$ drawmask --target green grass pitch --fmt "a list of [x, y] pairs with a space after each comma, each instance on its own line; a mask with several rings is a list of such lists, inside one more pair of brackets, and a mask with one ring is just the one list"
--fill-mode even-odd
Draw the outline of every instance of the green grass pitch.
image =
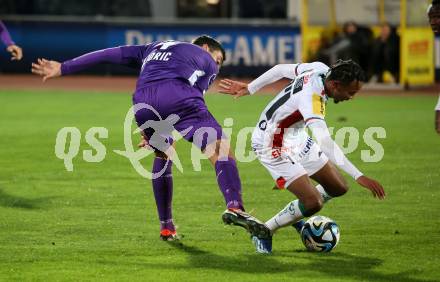
[[[360, 160], [361, 150], [368, 148], [363, 142], [349, 157], [365, 174], [379, 180], [387, 191], [387, 198], [383, 201], [375, 200], [367, 191], [350, 180], [350, 191], [344, 196], [329, 202], [319, 214], [333, 218], [341, 228], [341, 239], [337, 248], [329, 254], [306, 253], [297, 234], [290, 228], [279, 231], [274, 238], [274, 253], [270, 257], [255, 254], [248, 235], [238, 227], [222, 226], [221, 215], [225, 207], [216, 183], [214, 172], [207, 161], [203, 161], [201, 173], [194, 171], [189, 159], [190, 147], [184, 140], [178, 143], [178, 151], [185, 172], [174, 171], [174, 218], [183, 239], [179, 245], [159, 241], [158, 223], [150, 182], [137, 174], [127, 159], [114, 153], [114, 149], [123, 149], [123, 120], [132, 102], [129, 94], [88, 92], [78, 93], [53, 91], [39, 92], [2, 90], [0, 97], [0, 280], [54, 280], [229, 281], [440, 281], [440, 137], [433, 129], [433, 109], [437, 97], [427, 96], [359, 96], [353, 101], [336, 105], [330, 102], [327, 108], [327, 123], [337, 129], [346, 126], [356, 127], [362, 133], [370, 126], [385, 127], [387, 139], [378, 139], [386, 151], [383, 160], [378, 163], [365, 163]], [[273, 183], [269, 175], [257, 161], [239, 164], [246, 208], [265, 221], [293, 199], [287, 191], [271, 191]], [[236, 101], [222, 95], [208, 95], [205, 100], [220, 123], [227, 117], [235, 118], [232, 136], [234, 141], [239, 128], [255, 125], [261, 111], [272, 97], [268, 96], [246, 97]], [[66, 172], [62, 161], [54, 155], [55, 138], [59, 128], [77, 126], [82, 134], [80, 153], [73, 161], [74, 172]], [[110, 137], [101, 141], [107, 147], [107, 156], [102, 163], [87, 163], [82, 158], [82, 150], [91, 149], [84, 140], [85, 131], [94, 126], [107, 127]], [[149, 169], [152, 158], [147, 158], [143, 164]]]

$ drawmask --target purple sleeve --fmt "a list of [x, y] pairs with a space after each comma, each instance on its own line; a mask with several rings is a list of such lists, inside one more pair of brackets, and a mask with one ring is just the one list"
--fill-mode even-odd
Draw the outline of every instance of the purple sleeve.
[[205, 68], [205, 75], [200, 79], [199, 83], [199, 87], [200, 87], [202, 92], [206, 91], [211, 85], [215, 79], [218, 73], [218, 67], [215, 62], [211, 59], [207, 61], [207, 64]]
[[3, 43], [7, 46], [13, 45], [15, 44], [12, 40], [8, 31], [6, 27], [3, 23], [4, 22], [0, 21], [0, 37]]
[[134, 46], [123, 46], [112, 48], [104, 49], [85, 54], [74, 59], [63, 62], [61, 66], [61, 71], [62, 75], [66, 75], [84, 70], [97, 64], [104, 63], [124, 65], [135, 68], [139, 69], [141, 68], [143, 56], [148, 46], [144, 45], [136, 45]]

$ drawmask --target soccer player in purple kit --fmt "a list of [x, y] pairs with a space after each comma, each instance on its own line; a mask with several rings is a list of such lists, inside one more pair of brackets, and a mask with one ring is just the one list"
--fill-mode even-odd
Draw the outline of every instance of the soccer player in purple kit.
[[0, 38], [3, 43], [7, 46], [6, 50], [10, 53], [11, 53], [11, 60], [21, 60], [23, 56], [22, 49], [18, 46], [12, 40], [10, 35], [6, 27], [2, 21], [0, 21]]
[[[163, 172], [161, 176], [152, 180], [152, 184], [161, 226], [160, 238], [168, 241], [178, 239], [172, 217], [172, 197], [173, 191], [172, 162], [166, 153], [173, 143], [170, 132], [164, 135], [163, 128], [168, 128], [170, 124], [180, 133], [185, 132], [182, 136], [200, 148], [208, 157], [215, 169], [219, 187], [224, 197], [227, 209], [222, 216], [224, 223], [242, 226], [255, 236], [263, 238], [270, 236], [270, 231], [262, 222], [245, 212], [241, 196], [241, 183], [236, 163], [221, 127], [206, 107], [203, 95], [215, 78], [225, 58], [225, 51], [219, 42], [208, 36], [202, 35], [190, 43], [175, 41], [154, 42], [146, 45], [123, 46], [95, 51], [62, 63], [41, 59], [32, 64], [32, 72], [43, 77], [43, 81], [77, 72], [100, 63], [109, 63], [130, 66], [140, 70], [133, 98], [133, 105], [150, 105], [163, 117], [174, 116], [163, 121], [169, 120], [169, 124], [156, 131], [161, 133], [154, 135], [155, 129], [145, 128], [145, 124], [159, 120], [153, 111], [143, 108], [135, 111], [136, 123], [143, 129], [144, 143], [155, 150], [155, 156], [152, 173]], [[210, 129], [215, 134], [205, 134], [204, 128]], [[162, 136], [162, 141], [158, 140], [158, 135]]]

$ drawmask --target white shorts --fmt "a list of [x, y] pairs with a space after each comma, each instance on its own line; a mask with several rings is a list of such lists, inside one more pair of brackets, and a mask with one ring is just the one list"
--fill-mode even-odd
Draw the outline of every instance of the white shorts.
[[257, 144], [252, 144], [252, 147], [260, 162], [269, 172], [277, 184], [278, 188], [286, 188], [295, 180], [301, 176], [306, 174], [310, 176], [314, 174], [322, 168], [328, 161], [327, 156], [322, 152], [317, 144], [309, 136], [307, 141], [302, 147], [300, 151], [287, 147], [281, 149], [265, 148], [262, 147]]
[[437, 104], [435, 108], [436, 111], [440, 111], [440, 95], [437, 103]]

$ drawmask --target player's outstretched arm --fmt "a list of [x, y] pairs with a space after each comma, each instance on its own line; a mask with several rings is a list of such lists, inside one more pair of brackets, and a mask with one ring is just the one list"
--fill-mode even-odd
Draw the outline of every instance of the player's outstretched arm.
[[238, 98], [242, 96], [249, 95], [253, 94], [265, 86], [281, 79], [284, 78], [294, 79], [296, 77], [297, 67], [302, 64], [280, 64], [273, 67], [257, 78], [248, 84], [242, 82], [226, 79], [221, 80], [220, 85], [220, 93], [229, 94], [234, 96], [234, 98]]
[[62, 76], [76, 73], [102, 63], [125, 65], [133, 68], [140, 69], [142, 64], [142, 53], [148, 47], [145, 45], [135, 45], [131, 46], [123, 46], [99, 50], [82, 55], [71, 60], [68, 60], [61, 63], [54, 61], [48, 61], [43, 59], [32, 65], [32, 72], [43, 76], [43, 80], [44, 80], [62, 75]]
[[50, 61], [43, 58], [41, 59], [39, 58], [36, 63], [32, 63], [32, 73], [43, 77], [43, 82], [47, 80], [48, 79], [57, 77], [61, 76], [61, 63], [60, 63], [56, 61]]
[[312, 132], [317, 142], [320, 146], [321, 150], [326, 154], [330, 161], [355, 179], [357, 183], [366, 188], [372, 192], [374, 197], [380, 199], [384, 199], [385, 195], [383, 187], [375, 180], [371, 179], [364, 175], [348, 160], [339, 146], [335, 143], [331, 137], [326, 124], [324, 120], [316, 120], [306, 125]]
[[23, 56], [23, 53], [21, 48], [14, 43], [6, 27], [3, 23], [4, 22], [0, 21], [0, 38], [7, 47], [6, 49], [11, 55], [11, 60], [21, 60]]

